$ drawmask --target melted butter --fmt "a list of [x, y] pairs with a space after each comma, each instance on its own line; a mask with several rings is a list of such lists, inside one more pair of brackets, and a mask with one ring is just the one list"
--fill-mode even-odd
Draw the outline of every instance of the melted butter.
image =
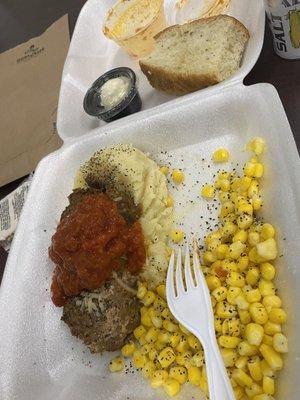
[[110, 109], [114, 107], [122, 101], [128, 93], [130, 89], [130, 82], [129, 78], [124, 76], [110, 79], [104, 83], [104, 84], [100, 89], [101, 105], [107, 109]]

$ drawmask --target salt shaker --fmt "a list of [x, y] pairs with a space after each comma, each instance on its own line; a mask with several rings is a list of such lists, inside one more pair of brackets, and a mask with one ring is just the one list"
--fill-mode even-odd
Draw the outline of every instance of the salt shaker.
[[266, 8], [269, 24], [273, 35], [275, 52], [281, 57], [287, 59], [300, 59], [300, 0], [264, 0]]

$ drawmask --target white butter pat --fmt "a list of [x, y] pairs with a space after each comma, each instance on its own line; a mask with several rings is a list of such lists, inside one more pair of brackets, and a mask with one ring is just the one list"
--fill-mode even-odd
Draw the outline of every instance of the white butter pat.
[[122, 101], [128, 93], [130, 89], [130, 79], [124, 76], [115, 78], [110, 79], [104, 83], [104, 84], [100, 89], [101, 105], [107, 109], [110, 109], [114, 107]]

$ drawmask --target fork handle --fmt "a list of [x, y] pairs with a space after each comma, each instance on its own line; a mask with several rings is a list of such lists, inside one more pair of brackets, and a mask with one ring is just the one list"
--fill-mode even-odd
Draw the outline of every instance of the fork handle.
[[227, 373], [222, 357], [220, 353], [216, 339], [211, 337], [211, 340], [204, 345], [205, 359], [206, 369], [208, 381], [209, 391], [209, 396], [210, 400], [235, 400], [235, 396], [229, 379]]

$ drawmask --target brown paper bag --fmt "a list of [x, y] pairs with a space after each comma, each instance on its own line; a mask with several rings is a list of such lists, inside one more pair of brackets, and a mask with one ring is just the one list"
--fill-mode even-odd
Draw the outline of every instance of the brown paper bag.
[[56, 112], [62, 71], [69, 44], [68, 17], [65, 15], [48, 28], [42, 35], [5, 52], [0, 55], [0, 182], [0, 186], [10, 182], [33, 171], [42, 157], [61, 146], [61, 141], [56, 132]]

